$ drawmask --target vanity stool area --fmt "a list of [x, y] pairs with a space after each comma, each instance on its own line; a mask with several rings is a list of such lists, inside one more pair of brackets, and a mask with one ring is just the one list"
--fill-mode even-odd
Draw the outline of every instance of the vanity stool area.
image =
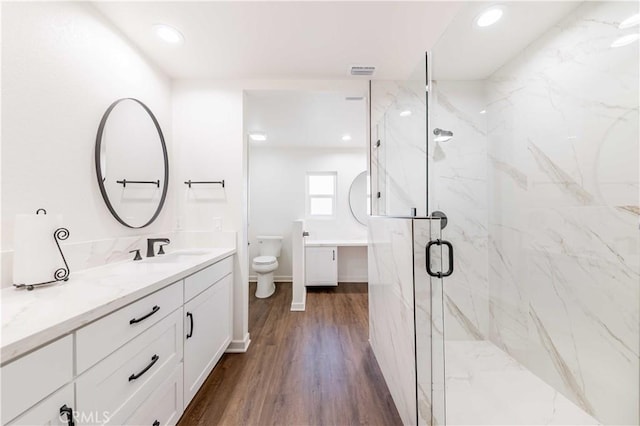
[[182, 255], [178, 252], [153, 260], [115, 264], [76, 273], [68, 282], [32, 291], [2, 290], [2, 340], [0, 373], [2, 377], [1, 425], [119, 425], [126, 424], [163, 426], [176, 424], [184, 411], [229, 345], [232, 334], [234, 249], [208, 249]]
[[[352, 248], [361, 248], [362, 254], [355, 260], [360, 262], [352, 262], [357, 270], [359, 265], [362, 270], [359, 275], [366, 275], [367, 240], [309, 240], [305, 242], [305, 284], [307, 287], [314, 286], [337, 286], [339, 279], [338, 266], [340, 259], [347, 261], [347, 256], [340, 256], [348, 249], [353, 258], [354, 253]], [[364, 268], [362, 268], [362, 259], [365, 259]], [[367, 281], [361, 279], [357, 281]]]

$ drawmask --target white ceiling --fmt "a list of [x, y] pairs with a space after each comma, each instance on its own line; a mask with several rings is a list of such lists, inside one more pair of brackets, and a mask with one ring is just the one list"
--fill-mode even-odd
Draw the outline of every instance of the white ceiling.
[[[93, 3], [107, 18], [170, 76], [177, 79], [211, 78], [220, 79], [345, 79], [349, 65], [375, 65], [377, 69], [374, 79], [404, 79], [410, 74], [426, 50], [430, 49], [462, 4], [458, 2], [344, 1], [326, 2], [322, 1], [248, 2], [243, 1], [173, 2], [121, 2], [104, 1]], [[178, 47], [165, 44], [152, 33], [152, 24], [163, 23], [176, 27], [184, 34], [185, 44]]]
[[496, 2], [468, 2], [450, 23], [439, 41], [435, 45], [431, 59], [434, 79], [459, 80], [484, 79], [493, 73], [581, 3], [577, 1], [544, 1], [534, 2], [528, 1], [502, 2], [504, 13], [502, 19], [492, 26], [482, 28], [475, 26], [475, 19], [481, 13]]
[[[268, 138], [267, 142], [249, 142], [254, 146], [262, 146], [267, 147], [280, 146], [348, 148], [359, 147], [364, 149], [366, 145], [367, 107], [367, 100], [346, 100], [344, 96], [366, 95], [354, 93], [333, 93], [290, 91], [253, 91], [246, 94], [245, 127], [248, 132], [265, 132]], [[342, 141], [342, 136], [348, 134], [352, 137], [351, 141]]]

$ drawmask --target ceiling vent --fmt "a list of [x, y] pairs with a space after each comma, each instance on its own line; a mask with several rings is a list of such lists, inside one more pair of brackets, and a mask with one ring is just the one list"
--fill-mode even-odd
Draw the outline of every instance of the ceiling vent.
[[350, 70], [350, 75], [357, 76], [372, 76], [375, 70], [375, 66], [366, 66], [354, 65], [350, 67], [349, 72]]

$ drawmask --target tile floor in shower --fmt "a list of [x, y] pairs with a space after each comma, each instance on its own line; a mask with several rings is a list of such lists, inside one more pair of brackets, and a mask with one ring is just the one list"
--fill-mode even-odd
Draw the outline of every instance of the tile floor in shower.
[[446, 356], [446, 387], [447, 425], [599, 425], [600, 423], [567, 398], [539, 378], [513, 358], [488, 341], [448, 341], [445, 346]]

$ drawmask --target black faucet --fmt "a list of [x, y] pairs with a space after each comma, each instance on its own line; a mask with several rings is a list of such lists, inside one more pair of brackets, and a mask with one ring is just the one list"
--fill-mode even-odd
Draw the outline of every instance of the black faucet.
[[154, 257], [155, 255], [154, 244], [158, 242], [162, 242], [166, 244], [170, 244], [170, 240], [167, 238], [148, 238], [147, 241], [147, 252], [146, 256], [149, 257]]

